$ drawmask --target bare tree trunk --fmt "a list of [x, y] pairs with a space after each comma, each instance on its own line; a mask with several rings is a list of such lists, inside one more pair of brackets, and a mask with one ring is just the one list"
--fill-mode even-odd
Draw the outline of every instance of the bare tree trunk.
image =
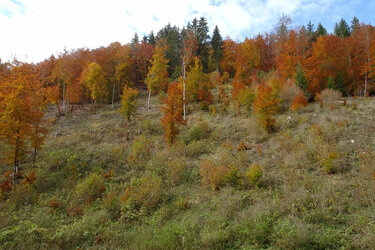
[[112, 101], [112, 110], [114, 107], [114, 103], [115, 89], [116, 84], [115, 80], [113, 86]]
[[186, 64], [184, 59], [183, 62], [183, 118], [185, 122], [186, 118], [186, 102], [185, 89], [185, 85], [186, 69], [185, 71]]
[[63, 108], [65, 111], [65, 91], [66, 85], [65, 87], [65, 83], [63, 80]]
[[151, 92], [151, 88], [150, 88], [148, 96], [148, 109], [150, 109], [150, 104]]
[[33, 157], [32, 168], [36, 167], [35, 166], [36, 157], [37, 153], [37, 149], [35, 148], [34, 147]]
[[366, 96], [367, 90], [367, 71], [365, 74], [365, 79], [364, 92], [364, 98]]
[[16, 175], [18, 172], [18, 148], [19, 136], [17, 136], [16, 141], [16, 147], [14, 157], [14, 163], [13, 178], [13, 183], [15, 180]]
[[126, 140], [129, 140], [129, 121], [127, 121], [126, 124]]
[[56, 101], [57, 115], [59, 117], [61, 115], [60, 104], [57, 102]]

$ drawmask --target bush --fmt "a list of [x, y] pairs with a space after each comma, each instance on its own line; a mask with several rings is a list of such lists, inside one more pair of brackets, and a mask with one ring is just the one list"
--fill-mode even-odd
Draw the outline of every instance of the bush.
[[9, 201], [13, 203], [14, 204], [16, 208], [27, 205], [31, 205], [36, 203], [38, 199], [38, 195], [36, 191], [31, 184], [25, 184], [23, 185], [17, 185], [11, 193], [9, 199]]
[[194, 158], [197, 157], [202, 154], [210, 152], [206, 141], [193, 141], [193, 142], [186, 146], [186, 152], [185, 150], [186, 156]]
[[246, 175], [247, 181], [248, 181], [250, 185], [254, 186], [258, 186], [260, 183], [262, 176], [262, 171], [260, 166], [256, 165], [251, 165], [246, 173]]
[[325, 89], [319, 94], [317, 99], [322, 101], [325, 104], [333, 104], [337, 102], [342, 96], [342, 94], [340, 91], [332, 89]]
[[210, 131], [208, 124], [205, 122], [200, 122], [195, 126], [190, 128], [187, 132], [187, 133], [182, 136], [182, 140], [187, 144], [188, 144], [194, 141], [198, 141], [203, 139], [207, 139], [209, 137]]
[[160, 123], [156, 120], [146, 119], [141, 122], [141, 129], [142, 133], [144, 133], [150, 135], [157, 135], [162, 133], [163, 129], [163, 128]]
[[291, 110], [296, 111], [302, 108], [307, 106], [308, 102], [303, 93], [299, 93], [301, 94], [297, 94], [293, 99], [292, 103], [290, 107]]
[[129, 198], [139, 207], [143, 206], [146, 210], [150, 210], [156, 206], [160, 202], [162, 195], [162, 191], [163, 183], [161, 177], [150, 174], [145, 175], [139, 178], [132, 179], [132, 181]]
[[68, 209], [72, 215], [80, 214], [82, 211], [82, 205], [87, 205], [94, 201], [94, 200], [98, 199], [105, 190], [105, 184], [104, 177], [95, 173], [93, 173], [87, 177], [80, 183], [75, 188], [71, 203]]
[[246, 109], [250, 110], [254, 101], [255, 97], [255, 95], [251, 88], [245, 88], [243, 89], [242, 89], [238, 95], [238, 101], [240, 105], [241, 106], [246, 108]]
[[168, 162], [168, 166], [166, 170], [166, 180], [169, 184], [174, 185], [174, 186], [179, 184], [183, 178], [187, 171], [186, 159], [179, 159], [177, 160], [173, 160]]
[[209, 78], [212, 85], [212, 86], [216, 87], [221, 85], [223, 84], [223, 80], [222, 77], [221, 77], [219, 72], [215, 71], [209, 74]]
[[338, 171], [337, 161], [335, 160], [337, 160], [339, 156], [338, 155], [335, 151], [332, 151], [328, 153], [321, 161], [322, 166], [325, 172], [329, 174], [332, 174]]
[[225, 166], [217, 166], [213, 164], [210, 160], [206, 159], [204, 160], [203, 160], [200, 166], [200, 174], [202, 178], [201, 180], [203, 185], [208, 186], [215, 190], [219, 189], [221, 187], [225, 184], [226, 178], [230, 172], [229, 168]]
[[230, 166], [230, 169], [227, 175], [226, 177], [225, 175], [225, 181], [231, 186], [235, 188], [240, 188], [240, 187], [242, 184], [242, 177], [239, 172], [239, 169], [233, 166]]
[[289, 109], [293, 102], [296, 96], [302, 94], [303, 96], [303, 91], [291, 81], [287, 81], [287, 82], [283, 84], [281, 89], [279, 93], [280, 101], [280, 105], [283, 110], [285, 110]]
[[132, 147], [130, 149], [130, 153], [129, 158], [132, 162], [136, 162], [143, 157], [146, 152], [147, 154], [147, 149], [146, 147], [147, 143], [146, 139], [147, 140], [145, 135], [142, 135], [134, 140]]
[[112, 219], [117, 219], [120, 215], [120, 214], [121, 209], [120, 200], [117, 194], [113, 192], [109, 192], [103, 197], [102, 206], [108, 213]]

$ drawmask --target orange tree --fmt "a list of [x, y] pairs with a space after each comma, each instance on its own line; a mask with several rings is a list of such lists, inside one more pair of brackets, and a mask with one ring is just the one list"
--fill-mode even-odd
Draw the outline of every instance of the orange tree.
[[272, 87], [263, 83], [258, 86], [257, 91], [253, 106], [254, 106], [254, 113], [258, 118], [263, 128], [269, 133], [274, 131], [275, 125], [275, 121], [272, 117], [279, 109], [279, 99]]
[[165, 136], [167, 142], [169, 146], [173, 144], [177, 135], [179, 131], [177, 127], [178, 124], [185, 125], [186, 123], [182, 116], [183, 112], [183, 107], [182, 90], [181, 85], [177, 82], [168, 85], [167, 97], [163, 101], [165, 105], [162, 108], [162, 112], [164, 113], [164, 117], [161, 120], [164, 128]]
[[13, 63], [11, 72], [5, 77], [1, 79], [0, 88], [1, 97], [0, 100], [0, 138], [6, 147], [5, 154], [5, 159], [14, 166], [13, 177], [17, 174], [20, 164], [25, 158], [31, 145], [34, 149], [34, 154], [39, 149], [45, 137], [46, 130], [41, 129], [43, 121], [44, 111], [43, 113], [44, 103], [40, 93], [41, 86], [33, 65], [21, 63], [17, 61]]

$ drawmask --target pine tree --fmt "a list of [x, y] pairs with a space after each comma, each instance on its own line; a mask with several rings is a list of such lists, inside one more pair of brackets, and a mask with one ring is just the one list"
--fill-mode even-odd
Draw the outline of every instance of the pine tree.
[[156, 43], [156, 39], [153, 31], [151, 31], [148, 37], [148, 42], [155, 47]]
[[330, 89], [337, 89], [337, 87], [334, 79], [332, 76], [328, 78], [327, 84], [327, 88]]
[[219, 70], [219, 66], [221, 62], [222, 58], [223, 49], [222, 48], [223, 44], [223, 40], [221, 36], [217, 24], [214, 29], [212, 37], [211, 44], [213, 51], [213, 55], [217, 73]]
[[339, 24], [336, 23], [335, 26], [334, 31], [335, 35], [342, 38], [349, 37], [351, 35], [350, 30], [350, 28], [346, 21], [342, 18], [341, 19]]
[[352, 32], [358, 28], [359, 24], [359, 19], [355, 16], [354, 16], [351, 22], [351, 32]]
[[133, 38], [131, 40], [131, 45], [133, 46], [139, 43], [139, 37], [137, 33], [135, 33]]
[[316, 35], [315, 34], [316, 39], [320, 36], [325, 36], [327, 35], [327, 31], [323, 26], [321, 23], [319, 23], [317, 29], [315, 33]]
[[191, 23], [189, 21], [188, 26], [187, 25], [188, 30], [192, 30], [194, 34], [197, 41], [197, 55], [200, 57], [203, 68], [203, 72], [207, 73], [208, 71], [209, 56], [208, 39], [210, 38], [208, 33], [209, 31], [207, 20], [205, 17], [201, 17], [198, 21], [195, 17]]
[[148, 38], [145, 34], [142, 39], [142, 43], [148, 43]]
[[303, 71], [301, 66], [299, 62], [297, 64], [296, 70], [296, 74], [295, 78], [296, 84], [298, 87], [304, 91], [305, 95], [307, 94], [306, 91], [307, 93], [308, 82]]
[[163, 39], [166, 41], [167, 45], [166, 57], [169, 61], [168, 73], [172, 78], [176, 78], [180, 75], [181, 59], [180, 53], [182, 45], [182, 35], [179, 28], [176, 26], [172, 26], [168, 24], [157, 33], [157, 39], [155, 40], [160, 41], [158, 40]]
[[311, 43], [312, 41], [316, 41], [316, 34], [315, 30], [314, 25], [310, 20], [309, 23], [307, 25], [307, 31], [309, 38], [309, 42]]

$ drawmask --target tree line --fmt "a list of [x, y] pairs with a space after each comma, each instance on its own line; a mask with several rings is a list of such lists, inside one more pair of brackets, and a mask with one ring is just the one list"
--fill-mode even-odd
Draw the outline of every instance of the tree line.
[[143, 89], [147, 89], [148, 99], [148, 108], [152, 108], [151, 95], [164, 93], [162, 112], [164, 116], [162, 120], [168, 144], [172, 144], [178, 132], [178, 124], [186, 124], [187, 104], [194, 102], [199, 103], [202, 109], [208, 110], [217, 108], [211, 104], [216, 100], [224, 111], [230, 102], [234, 102], [239, 107], [252, 108], [267, 131], [272, 131], [274, 126], [272, 116], [277, 111], [278, 93], [291, 85], [295, 86], [302, 92], [295, 96], [295, 107], [317, 98], [324, 89], [335, 89], [345, 95], [365, 96], [375, 94], [372, 65], [375, 59], [374, 26], [362, 23], [355, 17], [349, 26], [343, 18], [335, 27], [333, 34], [329, 34], [322, 24], [315, 25], [310, 22], [305, 26], [291, 28], [292, 21], [290, 17], [282, 16], [271, 32], [256, 35], [241, 42], [237, 42], [228, 37], [223, 39], [216, 25], [211, 36], [206, 18], [194, 19], [182, 28], [168, 24], [155, 34], [151, 32], [140, 40], [136, 33], [129, 44], [112, 43], [108, 46], [90, 50], [85, 48], [65, 51], [36, 64], [29, 64], [15, 60], [11, 62], [0, 62], [0, 138], [3, 145], [4, 159], [14, 165], [14, 176], [22, 162], [30, 152], [34, 159], [46, 136], [48, 123], [44, 115], [46, 104], [53, 104], [56, 108], [58, 116], [67, 111], [73, 112], [76, 108], [85, 103], [91, 103], [97, 106], [101, 104], [113, 104], [121, 99], [121, 112], [129, 123], [136, 112], [135, 103], [138, 92]]

